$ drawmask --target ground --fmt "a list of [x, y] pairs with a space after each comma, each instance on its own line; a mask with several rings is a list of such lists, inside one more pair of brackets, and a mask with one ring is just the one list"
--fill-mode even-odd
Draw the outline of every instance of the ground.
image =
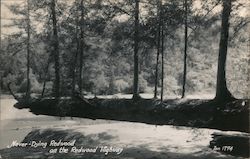
[[[242, 158], [245, 156], [239, 157], [233, 154], [229, 155], [225, 150], [224, 152], [215, 150], [214, 136], [230, 136], [247, 137], [249, 140], [249, 133], [245, 133], [236, 131], [224, 131], [213, 129], [188, 127], [182, 126], [160, 125], [130, 122], [122, 121], [104, 120], [99, 119], [95, 120], [78, 118], [62, 118], [43, 115], [35, 115], [29, 112], [28, 109], [22, 109], [20, 110], [13, 107], [16, 101], [11, 99], [1, 99], [1, 121], [0, 154], [2, 158], [87, 158], [111, 158], [132, 159], [139, 158], [158, 159], [165, 158], [169, 159], [196, 158], [223, 158], [227, 159]], [[62, 154], [58, 153], [54, 154], [49, 153], [52, 147], [40, 148], [25, 148], [17, 147], [7, 148], [15, 139], [18, 142], [29, 142], [34, 141], [49, 142], [52, 140], [60, 141], [59, 140], [67, 141], [76, 140], [75, 146], [78, 148], [98, 148], [96, 153], [72, 153]], [[105, 154], [105, 152], [100, 152], [101, 146], [106, 146], [116, 152]], [[237, 149], [237, 145], [234, 145], [234, 149]], [[121, 153], [116, 153], [122, 149]], [[221, 143], [217, 147], [222, 146]], [[72, 147], [68, 147], [70, 151]], [[212, 142], [213, 147], [210, 146]], [[223, 145], [227, 146], [231, 145]]]

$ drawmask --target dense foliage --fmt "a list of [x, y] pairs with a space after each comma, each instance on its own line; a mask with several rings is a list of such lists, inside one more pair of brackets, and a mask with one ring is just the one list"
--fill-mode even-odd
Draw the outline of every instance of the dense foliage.
[[[83, 76], [82, 80], [83, 90], [87, 93], [98, 94], [132, 93], [133, 87], [133, 24], [133, 1], [116, 1], [102, 0], [84, 1], [84, 21], [80, 20], [81, 13], [80, 2], [77, 0], [71, 3], [61, 0], [56, 2], [56, 11], [58, 19], [58, 33], [59, 39], [61, 90], [63, 95], [71, 95], [73, 76], [79, 75], [79, 61], [74, 58], [79, 59], [79, 46], [83, 45]], [[221, 22], [220, 9], [221, 4], [215, 0], [207, 1], [198, 1], [201, 6], [193, 2], [189, 1], [188, 23], [189, 31], [187, 63], [187, 76], [186, 87], [187, 95], [194, 94], [215, 94], [217, 63]], [[36, 1], [30, 1], [31, 31], [31, 66], [30, 79], [32, 92], [41, 94], [44, 82], [46, 79], [46, 95], [51, 94], [53, 89], [53, 82], [55, 77], [53, 69], [54, 68], [52, 47], [53, 41], [50, 12], [48, 8], [50, 1]], [[164, 48], [165, 60], [164, 66], [165, 70], [164, 88], [166, 97], [172, 95], [177, 96], [181, 95], [182, 83], [184, 37], [183, 8], [181, 1], [169, 0], [163, 2], [163, 13], [165, 36]], [[8, 27], [12, 27], [18, 30], [2, 39], [2, 52], [0, 56], [0, 62], [3, 90], [7, 92], [7, 83], [11, 82], [15, 92], [25, 93], [27, 84], [26, 73], [26, 63], [27, 21], [26, 17], [27, 3], [22, 6], [13, 5], [9, 6], [10, 11], [22, 19], [14, 20]], [[248, 32], [249, 28], [249, 17], [245, 15], [240, 15], [238, 11], [247, 6], [235, 2], [234, 7], [239, 7], [234, 10], [231, 20], [229, 51], [227, 61], [227, 81], [229, 89], [235, 97], [249, 97], [248, 87], [249, 79], [249, 36]], [[141, 1], [139, 39], [139, 92], [153, 93], [156, 58], [157, 18], [157, 3], [153, 1]], [[81, 26], [83, 26], [84, 41], [79, 41], [80, 37]], [[80, 85], [76, 82], [76, 91]]]

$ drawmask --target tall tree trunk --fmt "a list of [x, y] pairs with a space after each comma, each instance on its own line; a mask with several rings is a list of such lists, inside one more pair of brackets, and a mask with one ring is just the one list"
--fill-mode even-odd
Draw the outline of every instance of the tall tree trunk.
[[228, 45], [229, 27], [229, 19], [231, 11], [232, 4], [232, 0], [223, 0], [222, 20], [221, 29], [221, 34], [219, 48], [218, 66], [217, 75], [216, 96], [215, 99], [219, 101], [226, 100], [224, 101], [228, 100], [233, 99], [233, 97], [229, 91], [227, 87], [226, 80], [226, 76], [225, 69], [226, 65], [227, 49]]
[[75, 91], [75, 86], [76, 80], [75, 76], [76, 78], [76, 70], [77, 60], [79, 49], [79, 42], [78, 33], [78, 29], [79, 23], [78, 25], [79, 21], [77, 16], [76, 21], [75, 35], [77, 47], [76, 49], [75, 56], [73, 58], [72, 63], [73, 61], [72, 66], [72, 83], [71, 85], [72, 89], [71, 91], [72, 95], [73, 95]]
[[182, 93], [182, 97], [180, 98], [184, 98], [185, 97], [185, 93], [186, 89], [185, 91], [186, 81], [187, 65], [187, 48], [188, 36], [187, 38], [188, 29], [187, 22], [188, 12], [187, 8], [188, 8], [187, 0], [185, 0], [184, 4], [185, 10], [185, 29], [184, 42], [185, 40], [184, 44], [185, 42], [184, 46], [185, 44], [184, 49], [184, 63], [183, 78], [183, 84]]
[[[113, 62], [110, 62], [111, 64], [110, 68], [109, 66], [110, 70], [110, 74], [109, 89], [109, 94], [113, 95], [115, 90], [114, 82], [115, 80], [114, 73], [114, 69]], [[112, 61], [111, 59], [110, 61]]]
[[81, 76], [83, 76], [82, 72], [83, 66], [83, 62], [84, 46], [84, 9], [83, 0], [81, 0], [81, 13], [80, 28], [80, 50], [79, 65], [79, 91], [81, 95], [82, 93], [82, 83], [83, 77]]
[[161, 102], [163, 102], [164, 88], [164, 74], [165, 76], [164, 71], [164, 31], [163, 22], [163, 18], [161, 21], [162, 25], [161, 23], [161, 48], [162, 60], [161, 58], [162, 64], [162, 70], [161, 85]]
[[139, 60], [138, 54], [139, 46], [139, 36], [138, 38], [139, 30], [139, 0], [135, 0], [135, 9], [134, 14], [135, 12], [134, 18], [135, 16], [134, 27], [134, 73], [133, 90], [133, 99], [135, 99], [135, 100], [139, 98], [140, 98], [139, 93], [139, 86], [138, 82], [139, 76], [139, 64], [138, 60]]
[[45, 91], [46, 87], [47, 79], [47, 75], [46, 73], [44, 80], [43, 85], [42, 89], [43, 87], [42, 91], [41, 96], [42, 99], [44, 96]]
[[155, 85], [154, 94], [154, 98], [157, 98], [158, 86], [158, 78], [159, 62], [160, 48], [161, 42], [160, 44], [161, 38], [161, 4], [162, 4], [161, 0], [159, 0], [158, 3], [159, 3], [158, 6], [158, 21], [157, 36], [157, 56], [156, 60], [155, 73]]
[[78, 54], [78, 48], [77, 51], [75, 53], [73, 61], [74, 62], [72, 68], [72, 85], [71, 83], [72, 88], [71, 92], [72, 94], [73, 95], [75, 91], [76, 80], [75, 75], [76, 77], [76, 66]]
[[56, 99], [59, 99], [60, 97], [60, 71], [59, 54], [59, 41], [58, 37], [57, 22], [56, 12], [55, 7], [56, 7], [55, 0], [52, 0], [51, 7], [52, 16], [53, 26], [53, 51], [55, 66], [55, 73], [54, 90], [54, 95]]
[[26, 96], [26, 100], [29, 100], [30, 98], [30, 7], [29, 0], [27, 0], [27, 81]]
[[48, 78], [48, 76], [49, 72], [48, 74], [49, 70], [48, 72], [51, 61], [52, 62], [51, 58], [51, 54], [50, 54], [48, 59], [46, 67], [44, 69], [44, 74], [45, 72], [44, 76], [43, 89], [42, 88], [41, 98], [43, 98], [45, 93], [46, 85]]
[[[4, 69], [3, 71], [1, 67], [0, 72], [0, 84], [1, 82], [0, 87], [0, 98], [2, 96], [3, 84], [3, 73]], [[2, 41], [1, 36], [2, 38], [2, 26], [1, 28], [2, 24], [1, 19], [0, 20], [0, 53], [2, 56]], [[0, 1], [0, 17], [2, 17], [2, 13], [1, 10], [2, 12], [2, 7], [1, 0]], [[0, 110], [1, 108], [1, 103], [0, 105]]]

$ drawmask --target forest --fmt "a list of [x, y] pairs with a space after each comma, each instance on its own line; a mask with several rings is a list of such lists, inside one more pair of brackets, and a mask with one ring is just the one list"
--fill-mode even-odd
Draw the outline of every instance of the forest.
[[[150, 93], [165, 99], [172, 97], [183, 97], [194, 94], [215, 94], [219, 96], [228, 88], [233, 96], [240, 98], [249, 98], [248, 84], [249, 76], [248, 70], [249, 56], [249, 37], [246, 33], [249, 28], [249, 16], [245, 10], [247, 3], [233, 1], [228, 7], [225, 3], [225, 13], [221, 13], [222, 1], [213, 0], [199, 1], [178, 1], [172, 0], [166, 1], [115, 1], [107, 0], [85, 1], [37, 1], [23, 1], [19, 4], [7, 5], [13, 15], [3, 27], [13, 28], [14, 32], [8, 35], [3, 34], [1, 60], [1, 84], [3, 92], [8, 92], [9, 81], [14, 91], [18, 93], [23, 93], [27, 96], [32, 93], [39, 95], [56, 97], [69, 96], [76, 91], [84, 95], [90, 94], [103, 95], [122, 93], [131, 94], [136, 97], [141, 93]], [[227, 68], [225, 64], [226, 56], [218, 61], [219, 52], [227, 56]], [[221, 26], [222, 17], [225, 22], [225, 26]], [[222, 67], [217, 67], [217, 63], [222, 63]], [[226, 13], [228, 9], [231, 13]], [[224, 35], [227, 31], [229, 35]]]
[[[149, 123], [185, 125], [207, 127], [215, 127], [220, 129], [239, 130], [248, 131], [249, 89], [249, 33], [249, 15], [246, 8], [250, 4], [244, 1], [224, 0], [185, 0], [181, 1], [171, 0], [156, 0], [152, 1], [142, 0], [120, 1], [106, 0], [91, 0], [87, 1], [79, 0], [72, 1], [56, 0], [23, 0], [6, 6], [14, 16], [7, 19], [8, 23], [3, 24], [3, 28], [12, 28], [13, 32], [9, 34], [2, 33], [1, 46], [1, 87], [4, 93], [10, 92], [18, 102], [14, 107], [21, 108], [30, 108], [33, 113], [61, 116], [71, 116], [95, 118], [106, 118], [137, 121]], [[230, 126], [217, 122], [217, 117], [226, 117], [228, 123], [233, 122]], [[180, 113], [198, 114], [196, 111], [202, 111], [201, 115], [192, 115], [185, 117]], [[119, 98], [126, 94], [131, 94], [131, 99]], [[150, 99], [143, 98], [140, 94], [151, 95]], [[186, 97], [198, 94], [198, 98], [188, 99]], [[187, 124], [198, 118], [202, 121]], [[177, 121], [170, 121], [177, 116], [181, 116]], [[113, 95], [110, 100], [104, 98], [108, 95]], [[202, 115], [211, 111], [207, 117]], [[213, 99], [201, 99], [208, 96]], [[240, 121], [243, 125], [238, 125], [236, 121]]]

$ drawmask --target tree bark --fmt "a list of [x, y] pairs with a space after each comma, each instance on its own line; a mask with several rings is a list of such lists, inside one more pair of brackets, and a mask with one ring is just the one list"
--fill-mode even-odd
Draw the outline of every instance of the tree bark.
[[55, 66], [54, 65], [55, 70], [55, 74], [54, 89], [54, 95], [56, 99], [59, 99], [60, 97], [60, 71], [59, 54], [59, 44], [58, 35], [57, 24], [57, 20], [55, 8], [56, 4], [55, 5], [55, 0], [52, 0], [51, 7], [52, 18], [53, 24], [53, 51]]
[[81, 13], [80, 28], [80, 50], [79, 65], [79, 91], [81, 95], [82, 93], [82, 83], [83, 77], [82, 78], [83, 74], [82, 73], [83, 69], [82, 71], [83, 67], [83, 62], [84, 46], [84, 9], [83, 0], [81, 0]]
[[183, 80], [182, 93], [182, 97], [180, 98], [184, 98], [185, 96], [186, 88], [185, 90], [186, 82], [187, 66], [187, 45], [188, 39], [187, 35], [188, 31], [187, 20], [188, 12], [187, 8], [188, 8], [187, 4], [187, 0], [185, 0], [184, 4], [185, 12], [185, 28], [184, 43], [185, 43], [184, 46], [184, 61]]
[[155, 73], [155, 85], [154, 94], [154, 98], [157, 98], [158, 86], [158, 78], [159, 74], [158, 76], [159, 63], [160, 47], [161, 43], [160, 45], [161, 37], [161, 0], [159, 0], [158, 9], [158, 21], [157, 36], [157, 56], [156, 60]]
[[139, 76], [139, 61], [138, 63], [139, 59], [138, 55], [139, 43], [139, 36], [138, 38], [139, 30], [139, 0], [135, 0], [135, 12], [134, 10], [135, 14], [134, 29], [134, 73], [133, 90], [133, 99], [135, 99], [135, 100], [139, 98], [140, 98], [139, 93], [139, 86], [138, 82]]
[[221, 34], [219, 46], [218, 68], [217, 73], [216, 95], [215, 99], [219, 101], [223, 101], [222, 100], [226, 101], [232, 99], [233, 99], [233, 97], [229, 91], [227, 87], [226, 80], [226, 74], [225, 69], [226, 65], [227, 49], [228, 45], [229, 27], [229, 21], [231, 10], [232, 4], [232, 0], [223, 0], [222, 20], [221, 27]]

